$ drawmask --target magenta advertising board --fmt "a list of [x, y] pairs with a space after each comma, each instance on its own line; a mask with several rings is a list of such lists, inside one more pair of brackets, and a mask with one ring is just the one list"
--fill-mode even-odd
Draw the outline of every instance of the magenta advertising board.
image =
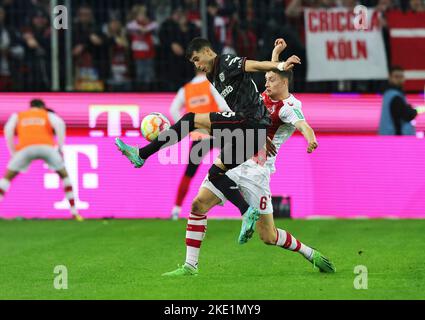
[[[307, 155], [305, 142], [301, 136], [294, 136], [283, 146], [276, 164], [278, 170], [272, 177], [271, 188], [274, 195], [289, 195], [292, 200], [292, 217], [297, 218], [308, 218], [314, 216], [349, 218], [361, 216], [373, 218], [391, 217], [406, 218], [425, 218], [425, 206], [423, 200], [425, 192], [425, 140], [411, 137], [343, 136], [318, 134], [318, 140], [320, 145], [315, 153]], [[113, 137], [68, 137], [65, 153], [66, 165], [74, 183], [78, 207], [85, 218], [168, 218], [174, 201], [179, 180], [185, 169], [184, 164], [163, 164], [159, 154], [152, 156], [143, 168], [135, 170], [115, 148]], [[23, 217], [28, 218], [69, 218], [67, 206], [58, 177], [47, 169], [40, 161], [35, 161], [27, 172], [16, 179], [0, 206], [0, 217], [5, 218]], [[183, 208], [184, 216], [190, 211], [190, 204], [210, 165], [203, 163], [195, 178]], [[240, 215], [231, 204], [211, 210], [210, 218], [236, 218]], [[8, 158], [5, 141], [0, 139], [0, 168], [6, 168]], [[188, 142], [184, 140], [181, 145], [175, 147], [181, 163], [187, 159]], [[143, 145], [142, 138], [124, 137], [128, 143]]]
[[[49, 107], [53, 108], [58, 114], [64, 118], [69, 128], [88, 128], [90, 136], [100, 136], [104, 135], [115, 136], [121, 135], [137, 136], [140, 119], [145, 115], [151, 112], [161, 112], [169, 116], [169, 107], [175, 94], [134, 94], [112, 93], [64, 93], [30, 94], [2, 93], [0, 97], [0, 125], [4, 123], [12, 112], [20, 111], [26, 109], [31, 99], [36, 97], [44, 99]], [[382, 96], [378, 94], [363, 95], [359, 94], [295, 94], [303, 103], [303, 109], [307, 119], [315, 130], [319, 132], [360, 133], [376, 133], [378, 129]], [[424, 94], [413, 94], [407, 96], [409, 102], [413, 105], [425, 105]], [[418, 131], [425, 131], [425, 116], [419, 116], [416, 121]]]

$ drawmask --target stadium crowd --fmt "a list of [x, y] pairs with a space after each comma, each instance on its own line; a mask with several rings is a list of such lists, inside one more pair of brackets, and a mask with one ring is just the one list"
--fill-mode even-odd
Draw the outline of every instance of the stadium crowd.
[[[201, 34], [200, 0], [125, 0], [121, 1], [107, 0], [72, 0], [69, 30], [59, 30], [61, 88], [64, 89], [66, 54], [72, 54], [75, 85], [75, 90], [128, 91], [175, 91], [194, 76], [193, 66], [184, 58], [185, 47], [192, 38]], [[208, 37], [219, 52], [232, 53], [254, 59], [268, 60], [275, 38], [284, 37], [289, 47], [288, 54], [296, 54], [306, 61], [303, 9], [307, 7], [321, 8], [343, 7], [352, 8], [359, 3], [383, 12], [382, 21], [387, 52], [389, 56], [388, 33], [385, 28], [385, 13], [391, 10], [425, 12], [424, 0], [364, 0], [360, 3], [353, 0], [207, 0]], [[0, 91], [51, 91], [51, 32], [49, 0], [0, 0]], [[295, 91], [376, 91], [382, 83], [375, 81], [352, 81], [348, 87], [336, 82], [309, 83], [305, 82], [306, 64], [302, 64], [295, 74]], [[65, 52], [65, 32], [72, 30], [72, 52]]]

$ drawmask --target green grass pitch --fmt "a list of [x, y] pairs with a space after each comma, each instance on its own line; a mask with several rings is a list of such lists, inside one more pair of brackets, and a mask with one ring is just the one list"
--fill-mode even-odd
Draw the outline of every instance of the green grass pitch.
[[[236, 244], [241, 221], [209, 220], [207, 234], [201, 250], [199, 276], [174, 279], [166, 278], [160, 276], [185, 261], [185, 247], [184, 242], [186, 221], [134, 220], [96, 220], [80, 223], [73, 221], [0, 221], [0, 299], [280, 299], [425, 299], [425, 220], [276, 220], [277, 226], [287, 230], [300, 240], [318, 249], [331, 258], [337, 268], [337, 274], [323, 274], [316, 271], [301, 255], [271, 246], [264, 245], [256, 234], [250, 242], [243, 246]], [[355, 278], [354, 267], [362, 264], [368, 268], [368, 290], [355, 290], [353, 283]], [[58, 290], [54, 289], [54, 268], [58, 265], [65, 265], [68, 271], [68, 290]]]

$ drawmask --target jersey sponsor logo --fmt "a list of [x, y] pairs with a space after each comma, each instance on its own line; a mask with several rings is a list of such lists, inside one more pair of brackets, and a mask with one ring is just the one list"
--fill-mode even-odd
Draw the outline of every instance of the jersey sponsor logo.
[[193, 108], [194, 108], [206, 105], [210, 103], [210, 100], [208, 95], [203, 95], [201, 96], [196, 96], [189, 99], [189, 103], [188, 104]]
[[26, 118], [21, 121], [21, 125], [24, 127], [29, 126], [45, 126], [46, 124], [46, 123], [45, 119], [41, 118]]
[[303, 114], [297, 109], [294, 109], [294, 112], [300, 120], [303, 120], [304, 118]]
[[219, 94], [224, 98], [232, 92], [233, 92], [233, 88], [232, 86], [228, 86]]
[[225, 80], [225, 76], [223, 72], [219, 74], [219, 78], [221, 82], [224, 82]]

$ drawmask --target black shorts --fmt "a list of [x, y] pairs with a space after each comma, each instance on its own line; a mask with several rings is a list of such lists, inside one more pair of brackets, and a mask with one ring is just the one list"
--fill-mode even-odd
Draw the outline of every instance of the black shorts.
[[264, 148], [266, 142], [267, 132], [267, 127], [256, 123], [252, 120], [246, 118], [239, 114], [232, 112], [219, 112], [215, 113], [210, 113], [211, 129], [211, 134], [214, 138], [219, 140], [220, 150], [221, 148], [220, 159], [228, 170], [236, 167], [257, 154], [260, 149]]

